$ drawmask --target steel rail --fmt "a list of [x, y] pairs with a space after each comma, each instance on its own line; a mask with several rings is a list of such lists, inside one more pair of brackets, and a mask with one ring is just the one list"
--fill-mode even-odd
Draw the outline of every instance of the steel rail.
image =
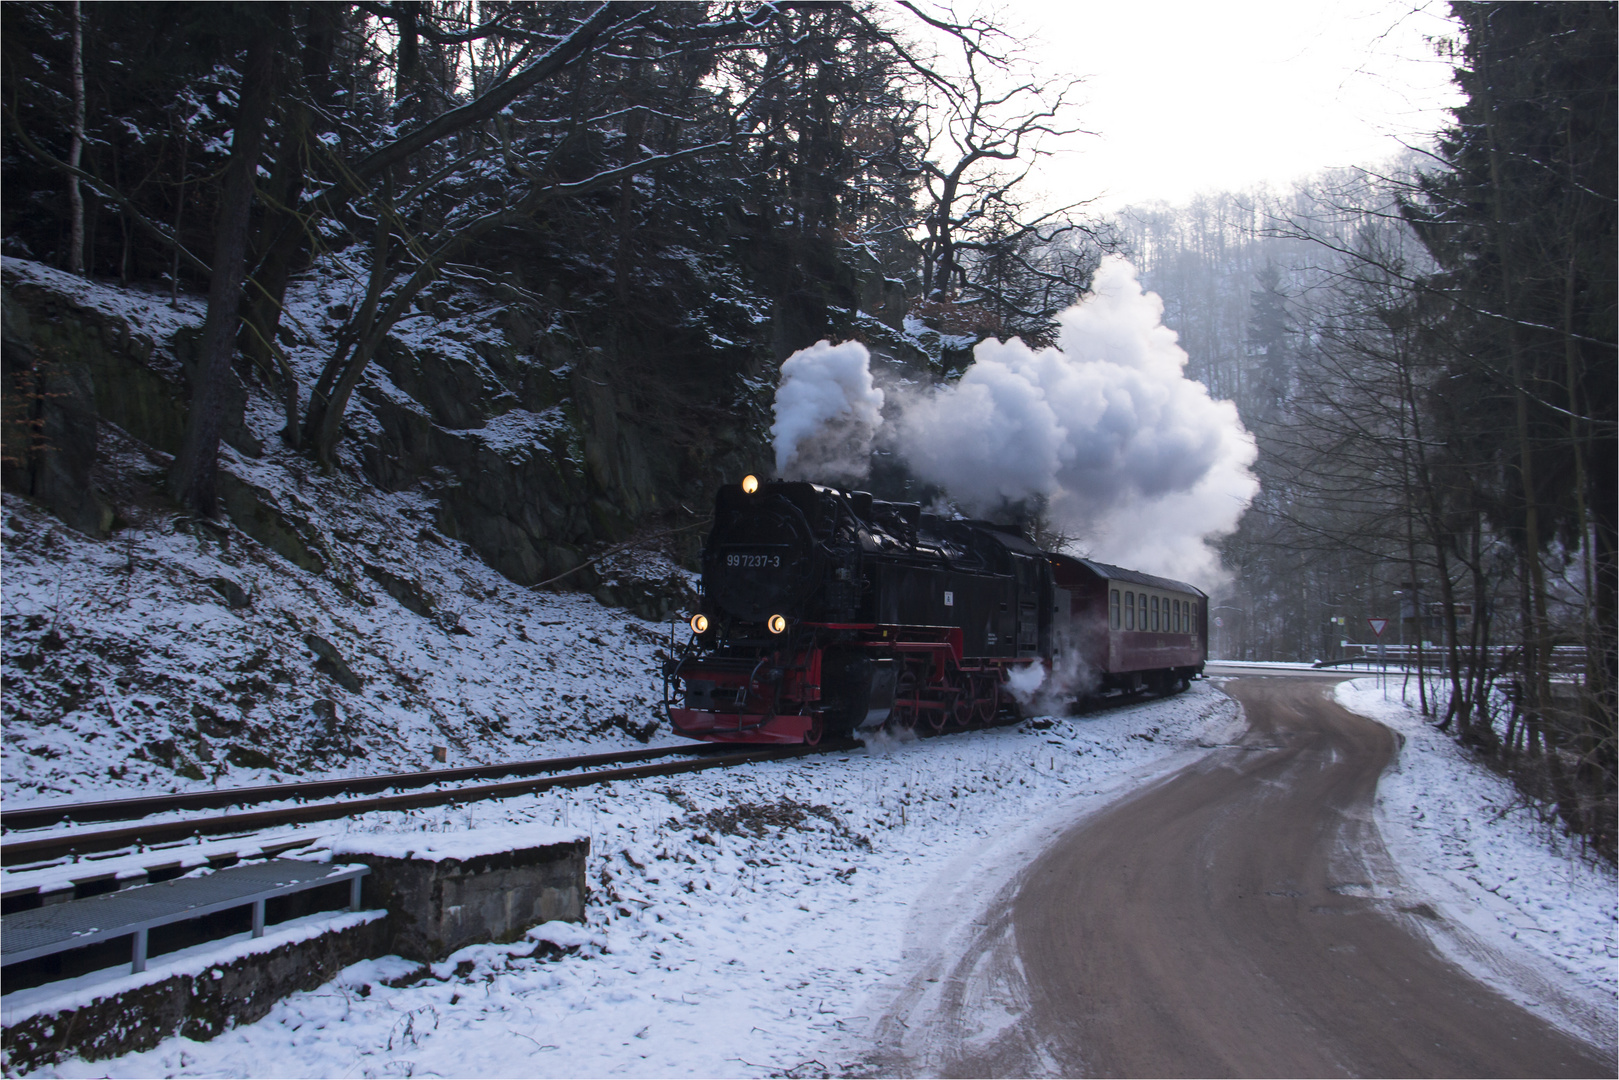
[[597, 767], [678, 755], [700, 756], [712, 752], [712, 744], [693, 744], [547, 759], [540, 759], [397, 774], [375, 774], [359, 777], [298, 781], [280, 784], [186, 792], [79, 803], [56, 803], [5, 810], [0, 817], [0, 831], [11, 832], [49, 827], [58, 824], [137, 820], [165, 812], [227, 808], [287, 800], [314, 800], [449, 783]]
[[107, 830], [56, 833], [44, 837], [9, 840], [0, 846], [0, 864], [7, 867], [116, 850], [133, 846], [172, 843], [196, 837], [249, 832], [295, 824], [338, 819], [376, 811], [400, 811], [502, 798], [560, 788], [574, 788], [617, 781], [678, 774], [823, 753], [848, 751], [859, 744], [839, 742], [814, 746], [770, 747], [729, 754], [704, 756], [688, 760], [541, 777], [441, 790], [309, 804], [221, 816], [146, 823]]

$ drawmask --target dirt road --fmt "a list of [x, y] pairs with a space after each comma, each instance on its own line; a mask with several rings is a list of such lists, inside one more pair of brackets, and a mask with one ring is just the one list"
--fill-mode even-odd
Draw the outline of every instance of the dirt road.
[[1337, 707], [1317, 681], [1248, 678], [1227, 685], [1251, 721], [1244, 738], [1085, 820], [1045, 851], [976, 926], [970, 946], [908, 999], [912, 1006], [882, 1023], [893, 1071], [949, 1076], [1615, 1076], [1615, 1058], [1566, 1034], [1447, 963], [1427, 944], [1417, 920], [1438, 918], [1426, 905], [1394, 900], [1396, 877], [1371, 818], [1376, 780], [1396, 749], [1391, 731]]

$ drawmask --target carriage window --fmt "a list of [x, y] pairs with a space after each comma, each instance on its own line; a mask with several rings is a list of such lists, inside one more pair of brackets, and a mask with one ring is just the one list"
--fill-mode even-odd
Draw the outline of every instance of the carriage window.
[[1124, 599], [1125, 607], [1124, 611], [1125, 621], [1124, 629], [1128, 630], [1135, 630], [1135, 613], [1134, 596], [1133, 592], [1126, 592]]
[[1151, 605], [1151, 626], [1154, 631], [1159, 630], [1161, 626], [1159, 614], [1159, 598], [1156, 596], [1152, 596], [1150, 601]]
[[1173, 632], [1178, 633], [1183, 632], [1182, 619], [1182, 608], [1181, 601], [1177, 600], [1172, 601], [1173, 607]]
[[1112, 629], [1119, 629], [1121, 625], [1120, 591], [1116, 589], [1112, 589], [1110, 595], [1110, 624]]
[[1196, 604], [1189, 604], [1190, 611], [1189, 614], [1189, 621], [1188, 632], [1193, 634], [1197, 633], [1196, 612]]
[[1148, 605], [1148, 598], [1147, 594], [1139, 594], [1138, 599], [1138, 622], [1141, 630], [1147, 630], [1149, 626]]

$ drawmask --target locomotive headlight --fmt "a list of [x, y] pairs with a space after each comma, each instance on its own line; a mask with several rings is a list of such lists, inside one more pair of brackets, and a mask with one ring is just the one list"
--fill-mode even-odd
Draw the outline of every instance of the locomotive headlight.
[[741, 482], [741, 487], [744, 493], [750, 495], [756, 493], [759, 488], [759, 479], [755, 476], [750, 474], [745, 476]]
[[699, 613], [692, 616], [689, 622], [693, 633], [699, 635], [703, 634], [709, 629], [709, 619], [705, 614]]
[[767, 627], [772, 634], [782, 634], [787, 628], [787, 621], [785, 617], [779, 614], [774, 614], [767, 620]]

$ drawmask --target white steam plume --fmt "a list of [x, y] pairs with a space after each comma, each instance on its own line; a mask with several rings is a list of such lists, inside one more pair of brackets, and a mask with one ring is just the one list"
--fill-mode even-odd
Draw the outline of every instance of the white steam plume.
[[771, 429], [776, 452], [776, 472], [780, 478], [853, 482], [862, 479], [868, 473], [873, 439], [882, 421], [883, 392], [873, 385], [867, 348], [855, 340], [835, 345], [823, 340], [790, 356], [781, 366], [781, 380], [776, 392], [774, 410], [776, 420]]
[[893, 442], [916, 476], [941, 486], [968, 511], [989, 515], [1010, 501], [1042, 496], [1052, 522], [1084, 539], [1094, 557], [1156, 574], [1205, 581], [1218, 574], [1218, 559], [1206, 542], [1232, 531], [1259, 486], [1249, 470], [1257, 451], [1232, 402], [1211, 400], [1206, 387], [1183, 376], [1187, 357], [1173, 332], [1161, 324], [1162, 301], [1141, 289], [1134, 267], [1122, 258], [1108, 257], [1097, 271], [1092, 292], [1060, 316], [1059, 346], [1034, 352], [1020, 340], [980, 342], [973, 363], [960, 380], [904, 404]]

